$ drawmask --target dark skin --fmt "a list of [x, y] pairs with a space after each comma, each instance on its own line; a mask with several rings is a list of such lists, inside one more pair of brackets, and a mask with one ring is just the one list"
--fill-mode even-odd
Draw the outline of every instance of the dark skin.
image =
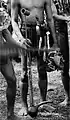
[[[38, 5], [40, 1], [37, 2], [37, 1], [33, 3], [30, 4], [32, 5], [26, 5], [26, 1], [21, 0], [23, 1], [20, 0], [16, 1], [12, 0], [11, 3], [11, 10], [12, 8], [11, 12], [12, 22], [13, 30], [17, 32], [16, 33], [18, 32], [19, 35], [18, 36], [19, 41], [21, 39], [23, 39], [23, 36], [22, 36], [17, 24], [18, 14], [21, 18], [20, 14], [20, 10], [22, 7], [26, 8], [28, 8], [30, 12], [30, 14], [27, 18], [27, 22], [32, 23], [34, 23], [35, 25], [36, 21], [35, 16], [37, 15], [41, 23], [42, 23], [44, 19], [43, 12], [43, 8], [45, 3], [45, 11], [48, 17], [48, 23], [50, 27], [54, 42], [55, 45], [53, 46], [57, 47], [57, 43], [55, 34], [54, 23], [52, 16], [52, 13], [50, 7], [51, 9], [51, 1], [47, 0], [43, 1], [41, 1], [41, 5]], [[24, 40], [23, 41], [26, 45], [26, 40]], [[37, 8], [35, 10], [35, 5]], [[20, 5], [21, 7], [19, 7]], [[33, 6], [33, 10], [32, 8]], [[14, 26], [15, 24], [15, 28]], [[37, 3], [37, 6], [36, 5]]]
[[[21, 40], [23, 40], [23, 44], [25, 44], [27, 48], [28, 42], [27, 44], [26, 38], [25, 40], [21, 33], [17, 23], [18, 18], [18, 14], [21, 18], [21, 16], [20, 12], [21, 8], [25, 7], [24, 8], [29, 10], [30, 12], [30, 14], [27, 18], [26, 16], [26, 22], [32, 24], [30, 23], [36, 24], [36, 18], [35, 18], [37, 15], [40, 21], [40, 23], [43, 23], [44, 19], [44, 9], [47, 15], [47, 19], [48, 17], [47, 21], [48, 23], [53, 37], [54, 43], [53, 47], [56, 48], [57, 48], [57, 42], [55, 34], [54, 22], [53, 20], [51, 8], [51, 0], [11, 0], [11, 11], [12, 25], [13, 29], [16, 33], [18, 35], [18, 39]], [[21, 82], [21, 86], [22, 102], [22, 111], [21, 109], [20, 114], [24, 115], [23, 114], [23, 112], [25, 116], [27, 113], [28, 108], [27, 107], [27, 88], [28, 90], [27, 86], [28, 86], [26, 82], [26, 87], [25, 89], [25, 84]], [[46, 100], [46, 94], [47, 90], [46, 92], [47, 86], [47, 78], [44, 79], [46, 80], [43, 80], [39, 79], [39, 84], [41, 96], [42, 100]], [[44, 90], [46, 91], [43, 91]]]
[[[12, 114], [13, 116], [14, 107], [16, 92], [16, 78], [13, 67], [12, 63], [9, 58], [5, 58], [7, 59], [3, 58], [3, 60], [1, 56], [0, 63], [0, 72], [2, 73], [6, 80], [8, 85], [7, 88], [6, 92], [7, 102], [7, 117], [11, 116]], [[4, 32], [5, 34], [5, 31]], [[3, 35], [3, 34], [2, 33], [2, 35]], [[8, 35], [8, 34], [7, 33], [7, 35]], [[2, 60], [1, 61], [1, 59], [2, 59]], [[10, 72], [9, 73], [9, 71], [10, 71]]]
[[[11, 58], [12, 56], [10, 56], [10, 53], [10, 51], [8, 55], [4, 54], [3, 55], [1, 51], [3, 50], [3, 53], [6, 52], [5, 53], [7, 52], [5, 50], [4, 52], [5, 46], [5, 45], [6, 44], [8, 44], [10, 47], [11, 49], [12, 47], [16, 48], [16, 54], [19, 48], [20, 49], [25, 48], [19, 43], [18, 43], [15, 41], [14, 40], [11, 35], [9, 31], [7, 30], [9, 29], [4, 28], [6, 29], [1, 30], [3, 31], [0, 30], [0, 71], [3, 75], [5, 78], [7, 82], [7, 88], [6, 92], [7, 102], [7, 117], [10, 118], [13, 116], [14, 116], [14, 107], [16, 92], [16, 78], [13, 66], [11, 61], [9, 57], [9, 55]], [[6, 43], [5, 43], [4, 45], [4, 38], [6, 41]]]
[[[68, 35], [67, 31], [63, 34], [65, 34], [64, 38], [65, 37], [64, 39], [60, 38], [60, 42], [58, 41], [60, 44], [59, 43], [60, 49], [64, 57], [65, 62], [64, 67], [64, 69], [62, 73], [62, 80], [66, 94], [66, 97], [64, 101], [59, 104], [63, 106], [64, 106], [68, 104], [69, 96], [69, 82], [70, 78], [69, 73], [69, 50], [68, 39]], [[50, 6], [52, 6], [52, 10], [53, 16], [55, 20], [59, 20], [64, 22], [65, 20], [65, 24], [63, 29], [65, 29], [66, 26], [67, 28], [66, 23], [67, 22], [69, 22], [70, 20], [70, 16], [66, 16], [60, 15], [57, 14], [57, 10], [53, 2], [52, 1], [52, 5]], [[62, 34], [61, 32], [60, 34]], [[67, 29], [66, 28], [66, 30], [67, 30]], [[62, 47], [62, 45], [63, 45], [63, 46]]]

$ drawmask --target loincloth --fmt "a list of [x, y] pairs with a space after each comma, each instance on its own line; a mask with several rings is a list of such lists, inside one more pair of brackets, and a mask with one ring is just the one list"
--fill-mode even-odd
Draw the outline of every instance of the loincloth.
[[[27, 24], [27, 38], [31, 40], [32, 44], [33, 49], [34, 48], [37, 48], [39, 44], [40, 36], [41, 36], [43, 40], [42, 41], [42, 48], [44, 45], [44, 31], [41, 31], [41, 33], [39, 37], [37, 34], [36, 29], [36, 25]], [[25, 29], [24, 24], [22, 28], [21, 27], [21, 32], [24, 37], [26, 38]]]

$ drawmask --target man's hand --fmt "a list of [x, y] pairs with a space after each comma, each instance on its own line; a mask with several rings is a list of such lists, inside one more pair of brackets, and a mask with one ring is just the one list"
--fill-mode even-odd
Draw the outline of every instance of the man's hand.
[[19, 54], [23, 55], [23, 52], [24, 52], [25, 55], [27, 53], [23, 51], [25, 51], [26, 51], [28, 47], [29, 49], [31, 45], [31, 42], [28, 38], [27, 40], [23, 38], [24, 39], [22, 39], [18, 41], [20, 45], [21, 49], [19, 50]]
[[28, 39], [26, 39], [17, 35], [14, 31], [12, 36], [16, 42], [19, 42], [17, 43], [21, 46], [19, 47], [26, 49], [31, 46], [31, 41]]
[[31, 41], [28, 39], [22, 38], [24, 39], [19, 40], [19, 45], [20, 43], [21, 48], [26, 50], [28, 50], [26, 49], [31, 47]]
[[22, 42], [22, 46], [27, 49], [27, 48], [31, 46], [31, 41], [29, 39], [25, 39], [23, 38]]
[[69, 22], [70, 20], [70, 16], [65, 15], [65, 21]]

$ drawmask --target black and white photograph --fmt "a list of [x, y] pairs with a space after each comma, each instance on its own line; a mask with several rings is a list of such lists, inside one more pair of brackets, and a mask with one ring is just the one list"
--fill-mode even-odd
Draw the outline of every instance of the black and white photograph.
[[70, 0], [0, 0], [0, 120], [70, 120]]

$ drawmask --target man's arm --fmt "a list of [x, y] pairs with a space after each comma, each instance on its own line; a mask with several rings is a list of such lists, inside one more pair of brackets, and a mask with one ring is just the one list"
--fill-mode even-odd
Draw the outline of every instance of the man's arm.
[[18, 41], [19, 39], [21, 43], [23, 40], [23, 44], [24, 44], [26, 48], [29, 47], [31, 46], [28, 44], [32, 44], [31, 43], [29, 39], [25, 39], [22, 35], [19, 28], [18, 23], [18, 18], [19, 12], [18, 14], [19, 9], [19, 5], [18, 7], [19, 2], [18, 1], [20, 0], [11, 0], [11, 17], [12, 21], [11, 19], [12, 22], [12, 26], [14, 31], [18, 38]]
[[[4, 29], [2, 32], [3, 37], [4, 37], [8, 44], [8, 46], [9, 44], [12, 48], [14, 47], [17, 48], [22, 49], [26, 49], [26, 47], [19, 42], [15, 41], [12, 37], [11, 34], [8, 29]], [[12, 47], [12, 46], [13, 46], [13, 47]]]
[[45, 7], [45, 11], [48, 19], [47, 20], [48, 23], [50, 28], [51, 32], [54, 42], [55, 46], [57, 46], [57, 43], [55, 31], [54, 22], [52, 14], [51, 5], [51, 0], [46, 0]]
[[70, 16], [66, 16], [55, 14], [53, 12], [53, 17], [57, 20], [69, 21], [68, 22], [70, 21]]
[[51, 5], [52, 13], [53, 17], [57, 20], [70, 21], [70, 16], [66, 16], [60, 15], [57, 14], [57, 10], [55, 4], [53, 2], [53, 0]]
[[18, 37], [19, 40], [22, 40], [23, 38], [23, 37], [18, 26], [18, 15], [19, 15], [18, 11], [19, 7], [18, 9], [18, 2], [17, 4], [18, 0], [11, 0], [11, 16], [12, 26], [14, 31]]

